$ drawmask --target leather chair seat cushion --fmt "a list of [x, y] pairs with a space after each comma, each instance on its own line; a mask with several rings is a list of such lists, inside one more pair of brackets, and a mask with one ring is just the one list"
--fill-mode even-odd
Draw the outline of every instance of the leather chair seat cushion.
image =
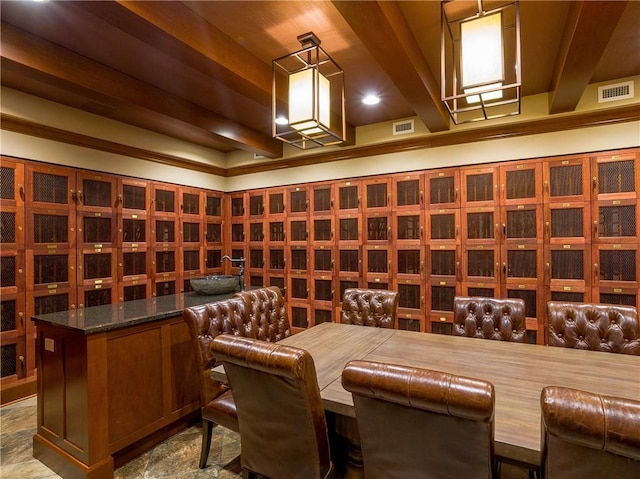
[[202, 416], [205, 419], [237, 432], [239, 431], [238, 419], [235, 401], [231, 390], [228, 389], [201, 408]]
[[636, 308], [628, 306], [582, 303], [549, 302], [547, 306], [549, 323], [548, 336], [548, 345], [555, 346], [637, 355], [640, 355], [640, 344], [638, 318]]

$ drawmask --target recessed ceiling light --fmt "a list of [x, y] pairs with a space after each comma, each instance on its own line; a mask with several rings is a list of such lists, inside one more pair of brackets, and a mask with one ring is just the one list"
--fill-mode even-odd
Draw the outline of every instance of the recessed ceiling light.
[[362, 102], [366, 105], [375, 105], [379, 103], [380, 99], [377, 95], [369, 94], [362, 99]]

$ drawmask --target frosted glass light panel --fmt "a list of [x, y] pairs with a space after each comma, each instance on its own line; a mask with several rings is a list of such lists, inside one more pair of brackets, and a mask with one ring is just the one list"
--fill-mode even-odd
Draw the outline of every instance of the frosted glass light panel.
[[[461, 23], [461, 40], [462, 86], [466, 94], [489, 90], [488, 92], [481, 95], [484, 101], [502, 98], [502, 90], [491, 91], [491, 89], [501, 87], [504, 79], [504, 72], [502, 26], [502, 13], [497, 13]], [[480, 101], [480, 95], [472, 95], [467, 97], [468, 103], [476, 103]]]
[[[289, 125], [305, 135], [316, 135], [324, 131], [318, 126], [318, 122], [325, 128], [329, 128], [330, 122], [330, 81], [315, 69], [308, 69], [289, 75]], [[318, 113], [317, 120], [314, 120], [316, 109]]]

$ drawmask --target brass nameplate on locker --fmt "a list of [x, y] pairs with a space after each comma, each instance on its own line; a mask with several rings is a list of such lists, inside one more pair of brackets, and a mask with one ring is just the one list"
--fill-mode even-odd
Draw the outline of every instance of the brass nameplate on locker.
[[101, 213], [97, 212], [93, 214], [95, 215], [93, 216], [97, 217], [101, 217]]
[[99, 285], [97, 284], [102, 284], [103, 280], [99, 279], [97, 280], [96, 281], [95, 279], [94, 284]]
[[131, 278], [132, 281], [137, 281], [139, 278], [136, 276], [132, 277]]
[[442, 286], [446, 286], [447, 282], [446, 284], [446, 281], [442, 281], [438, 283]]
[[46, 287], [49, 289], [55, 289], [59, 286], [56, 284], [51, 284]]
[[615, 249], [621, 249], [622, 247], [622, 245], [620, 244], [614, 244], [613, 247]]
[[381, 281], [380, 278], [376, 278], [375, 277], [374, 282], [380, 282]]
[[94, 244], [94, 248], [96, 249], [100, 249], [104, 246], [101, 244]]
[[163, 272], [162, 277], [166, 278], [169, 277], [169, 273], [164, 273]]
[[620, 288], [614, 288], [613, 291], [615, 293], [621, 293], [624, 291]]
[[519, 205], [518, 204], [517, 209], [524, 209], [525, 207], [525, 205]]
[[59, 246], [56, 244], [50, 244], [46, 246], [48, 247], [46, 248], [51, 249], [55, 249]]
[[613, 200], [612, 203], [614, 205], [621, 205], [621, 201], [619, 200]]
[[565, 207], [570, 207], [571, 205], [571, 203], [563, 203], [562, 206]]
[[96, 284], [94, 287], [94, 289], [101, 289], [102, 287], [102, 285], [100, 284]]
[[140, 282], [137, 280], [133, 280], [130, 282], [134, 285], [138, 284]]
[[55, 294], [57, 293], [57, 289], [51, 289], [47, 292], [50, 294]]
[[478, 249], [484, 249], [484, 246], [483, 245], [479, 245], [475, 248]]
[[564, 286], [563, 289], [565, 291], [571, 291], [572, 288], [569, 286]]
[[570, 249], [571, 247], [572, 246], [568, 244], [564, 244], [566, 245], [563, 245], [563, 249]]
[[569, 164], [569, 161], [568, 160], [564, 160], [560, 163], [563, 165], [565, 165]]
[[524, 249], [527, 247], [524, 245], [518, 245], [517, 248], [520, 249]]
[[518, 285], [518, 288], [520, 289], [524, 289], [527, 287], [524, 285]]
[[138, 215], [134, 214], [135, 215], [131, 215], [132, 220], [133, 219], [137, 219], [138, 217]]

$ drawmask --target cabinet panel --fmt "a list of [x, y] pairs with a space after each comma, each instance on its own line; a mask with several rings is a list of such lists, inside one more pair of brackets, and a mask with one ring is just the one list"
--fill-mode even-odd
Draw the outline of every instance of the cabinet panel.
[[225, 209], [225, 195], [221, 193], [206, 191], [204, 201], [204, 213], [207, 219], [215, 219], [213, 218], [221, 219], [223, 218]]
[[287, 189], [287, 201], [289, 206], [288, 213], [291, 216], [308, 216], [309, 210], [309, 192], [307, 186], [298, 186]]
[[222, 274], [222, 259], [223, 253], [221, 247], [205, 247], [205, 272], [207, 275], [214, 274]]
[[298, 301], [290, 301], [288, 306], [289, 312], [289, 316], [293, 333], [301, 331], [313, 325], [310, 322], [311, 315], [310, 306], [306, 303]]
[[[433, 209], [426, 211], [426, 227], [428, 244], [440, 243], [449, 244], [460, 244], [461, 238], [460, 221], [461, 223], [461, 211], [458, 209]], [[466, 215], [462, 219], [467, 220]]]
[[84, 248], [78, 251], [78, 286], [88, 286], [100, 284], [107, 282], [114, 282], [117, 278], [117, 250], [114, 248], [108, 248], [100, 247], [96, 244], [94, 248]]
[[317, 245], [313, 245], [310, 250], [311, 256], [311, 270], [313, 274], [333, 275], [335, 267], [335, 250], [332, 246]]
[[591, 280], [592, 276], [591, 255], [591, 247], [587, 244], [554, 244], [545, 247], [545, 273], [549, 286], [550, 294], [547, 300], [562, 301], [590, 302], [586, 298], [591, 297]]
[[314, 274], [311, 278], [312, 283], [311, 294], [311, 299], [314, 309], [320, 307], [332, 311], [332, 309], [335, 305], [336, 301], [336, 297], [335, 278], [331, 275]]
[[248, 206], [248, 214], [249, 218], [264, 218], [265, 214], [266, 196], [265, 190], [254, 190], [247, 192], [245, 201]]
[[146, 212], [149, 210], [151, 203], [151, 187], [149, 181], [127, 178], [120, 178], [118, 181], [118, 203], [120, 212], [124, 214], [142, 214], [146, 216]]
[[542, 169], [542, 163], [537, 161], [523, 161], [508, 164], [500, 167], [500, 200], [502, 205], [509, 205], [542, 204], [542, 199], [543, 176]]
[[117, 216], [118, 233], [117, 236], [117, 246], [120, 248], [134, 247], [135, 248], [144, 248], [152, 245], [151, 230], [151, 223], [146, 214], [132, 213], [124, 213]]
[[393, 269], [395, 277], [402, 280], [408, 280], [421, 281], [425, 276], [425, 247], [420, 245], [399, 245], [393, 248]]
[[26, 250], [26, 289], [28, 292], [35, 291], [43, 291], [61, 288], [76, 288], [76, 251], [65, 248], [58, 248], [57, 245], [49, 245], [46, 249]]
[[177, 216], [179, 209], [179, 187], [160, 183], [153, 182], [152, 185], [152, 213], [156, 216], [161, 216], [170, 217]]
[[25, 180], [24, 163], [16, 161], [2, 155], [0, 169], [0, 205], [4, 211], [6, 207], [13, 208], [23, 208], [25, 201]]
[[184, 281], [194, 277], [198, 277], [203, 275], [204, 271], [204, 250], [198, 245], [192, 245], [184, 246], [180, 248], [181, 267], [179, 271], [181, 272]]
[[459, 170], [449, 169], [449, 170], [428, 171], [425, 173], [426, 203], [426, 208], [431, 209], [436, 208], [441, 209], [458, 208], [460, 205], [460, 188], [460, 174]]
[[420, 244], [424, 237], [424, 229], [425, 221], [423, 212], [419, 210], [408, 210], [394, 213], [391, 220], [393, 241], [396, 245], [405, 244]]
[[395, 290], [398, 291], [398, 316], [407, 317], [420, 318], [420, 331], [426, 331], [424, 319], [426, 301], [425, 294], [425, 284], [422, 282], [416, 282], [412, 280], [404, 280], [396, 279], [393, 285]]
[[[392, 225], [392, 216], [390, 213], [378, 212], [372, 212], [368, 211], [362, 215], [363, 217], [364, 236], [363, 241], [368, 244], [380, 244], [382, 245], [391, 243], [394, 235]], [[342, 236], [342, 228], [340, 232]]]
[[591, 242], [591, 208], [589, 203], [581, 202], [566, 202], [564, 203], [548, 203], [544, 205], [545, 209], [545, 229], [544, 233], [545, 243], [554, 244], [582, 244]]
[[311, 219], [312, 224], [311, 227], [311, 242], [314, 244], [334, 245], [336, 218], [332, 215], [314, 215]]
[[469, 207], [493, 206], [499, 204], [498, 177], [498, 172], [496, 168], [492, 167], [472, 167], [461, 169], [462, 201], [460, 206]]
[[390, 246], [370, 245], [363, 246], [363, 255], [364, 265], [363, 272], [365, 281], [377, 283], [382, 282], [388, 283], [393, 274], [392, 261], [392, 249]]
[[67, 208], [75, 208], [75, 204], [78, 198], [76, 188], [76, 174], [73, 170], [59, 166], [47, 165], [25, 164], [25, 201], [27, 207], [62, 209]]
[[267, 192], [268, 208], [268, 217], [279, 217], [285, 214], [286, 208], [286, 194], [284, 189], [271, 189]]
[[305, 246], [291, 246], [286, 249], [286, 262], [287, 266], [286, 271], [291, 274], [304, 274], [308, 273], [310, 261], [308, 248]]
[[231, 218], [240, 218], [244, 217], [246, 208], [245, 207], [245, 194], [241, 192], [236, 192], [228, 194], [228, 207], [227, 216]]
[[411, 174], [401, 174], [393, 175], [392, 180], [392, 189], [393, 193], [392, 198], [393, 207], [394, 211], [405, 209], [418, 209], [424, 206], [424, 192], [425, 188], [424, 183], [424, 174], [417, 173]]
[[118, 182], [115, 176], [99, 173], [84, 171], [77, 171], [76, 179], [77, 187], [77, 210], [81, 211], [100, 212], [108, 214], [114, 214], [119, 202], [117, 190]]
[[593, 245], [593, 267], [594, 273], [593, 286], [597, 288], [610, 288], [614, 290], [618, 289], [622, 290], [630, 288], [637, 290], [640, 284], [638, 280], [640, 274], [638, 260], [638, 244], [621, 244], [599, 245]]
[[287, 219], [287, 229], [284, 236], [287, 238], [287, 244], [301, 246], [307, 244], [310, 235], [309, 228], [309, 222], [305, 216], [298, 216]]
[[524, 243], [529, 244], [542, 244], [543, 240], [543, 208], [541, 204], [519, 204], [505, 206], [501, 209], [502, 217], [502, 237], [507, 244], [515, 243], [518, 244]]
[[116, 247], [118, 241], [117, 230], [117, 218], [115, 213], [107, 212], [80, 211], [77, 215], [77, 229], [78, 231], [77, 240], [79, 248], [96, 247], [106, 247], [104, 248]]
[[640, 165], [639, 154], [637, 150], [632, 150], [628, 151], [616, 151], [596, 156], [592, 162], [592, 176], [593, 200], [604, 201], [627, 200], [640, 198], [640, 194], [638, 186], [640, 183]]
[[361, 212], [362, 185], [360, 180], [351, 180], [349, 181], [338, 182], [335, 187], [337, 200], [336, 212], [343, 214], [351, 213], [356, 214]]
[[306, 273], [296, 272], [292, 272], [289, 276], [289, 287], [288, 285], [289, 300], [307, 303], [310, 298], [310, 278]]
[[618, 200], [605, 200], [594, 202], [593, 207], [593, 241], [603, 244], [606, 243], [634, 243], [636, 244], [640, 242], [640, 235], [638, 231], [640, 223], [640, 210], [637, 199], [620, 199]]
[[334, 205], [334, 183], [319, 183], [310, 187], [311, 203], [311, 213], [314, 215], [325, 215], [333, 213]]
[[177, 247], [180, 243], [180, 234], [177, 217], [160, 215], [153, 218], [151, 225], [151, 234], [152, 246], [159, 247]]
[[[339, 214], [336, 219], [338, 233], [337, 238], [339, 244], [349, 244], [358, 245], [361, 243], [362, 233], [362, 216], [358, 214]], [[386, 230], [382, 233], [386, 235]]]
[[374, 211], [390, 211], [391, 207], [391, 187], [392, 183], [390, 177], [377, 177], [375, 178], [367, 179], [362, 182], [362, 189], [364, 197], [363, 206], [363, 211], [370, 213]]
[[204, 192], [200, 189], [184, 187], [179, 187], [178, 194], [180, 207], [179, 208], [179, 213], [183, 216], [193, 216], [201, 219], [204, 209]]
[[581, 156], [572, 156], [551, 159], [544, 162], [543, 167], [544, 174], [543, 175], [544, 201], [551, 203], [590, 201], [591, 197], [590, 193], [589, 164], [588, 158]]

